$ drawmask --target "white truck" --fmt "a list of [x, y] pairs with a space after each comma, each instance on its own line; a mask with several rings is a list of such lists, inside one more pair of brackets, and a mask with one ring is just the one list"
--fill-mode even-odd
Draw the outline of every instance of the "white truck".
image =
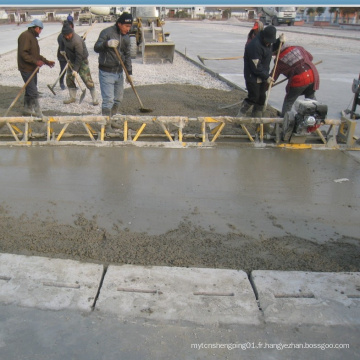
[[96, 19], [99, 23], [104, 22], [115, 22], [120, 15], [121, 11], [119, 7], [114, 7], [106, 6], [102, 7], [98, 6], [93, 6], [89, 8], [89, 9], [92, 14], [95, 15]]
[[262, 7], [257, 10], [259, 19], [266, 25], [270, 24], [276, 26], [280, 24], [286, 24], [289, 26], [294, 25], [296, 14], [296, 7]]
[[90, 7], [85, 7], [81, 9], [79, 16], [79, 25], [86, 23], [91, 25], [95, 20], [100, 23], [105, 22], [115, 22], [122, 12], [122, 8], [118, 7], [114, 7], [106, 6], [102, 7], [96, 6]]

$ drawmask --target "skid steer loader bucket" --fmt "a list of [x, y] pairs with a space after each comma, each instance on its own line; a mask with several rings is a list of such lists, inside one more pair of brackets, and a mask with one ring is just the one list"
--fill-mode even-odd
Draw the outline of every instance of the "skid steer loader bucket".
[[172, 42], [167, 40], [162, 27], [156, 27], [153, 22], [150, 27], [142, 27], [142, 58], [144, 64], [152, 64], [168, 62], [172, 63], [174, 58], [175, 44]]

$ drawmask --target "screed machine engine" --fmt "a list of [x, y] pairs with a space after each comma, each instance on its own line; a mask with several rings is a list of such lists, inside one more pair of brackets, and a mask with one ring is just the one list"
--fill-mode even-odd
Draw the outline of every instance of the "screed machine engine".
[[149, 63], [149, 64], [169, 62], [172, 63], [174, 58], [175, 44], [169, 40], [169, 34], [164, 32], [163, 28], [164, 22], [159, 17], [157, 7], [133, 7], [131, 11], [134, 19], [132, 27], [129, 33], [131, 44], [131, 58], [136, 58], [138, 50], [142, 52], [142, 59], [144, 64]]
[[322, 104], [315, 100], [311, 99], [299, 99], [295, 102], [294, 107], [296, 112], [292, 111], [287, 112], [284, 116], [282, 137], [284, 142], [291, 142], [296, 143], [305, 141], [306, 137], [318, 129], [325, 121], [328, 109], [327, 105]]

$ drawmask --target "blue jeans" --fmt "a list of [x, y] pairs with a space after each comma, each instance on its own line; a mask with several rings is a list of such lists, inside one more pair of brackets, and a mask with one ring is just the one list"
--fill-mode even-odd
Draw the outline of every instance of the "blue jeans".
[[124, 77], [123, 72], [119, 73], [111, 73], [103, 71], [99, 69], [99, 77], [100, 87], [102, 99], [102, 109], [106, 109], [111, 110], [114, 105], [120, 106], [123, 99], [124, 89]]

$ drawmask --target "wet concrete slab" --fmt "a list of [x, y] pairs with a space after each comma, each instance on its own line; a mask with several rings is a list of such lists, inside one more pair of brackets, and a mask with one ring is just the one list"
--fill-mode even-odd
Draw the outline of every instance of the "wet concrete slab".
[[103, 270], [103, 266], [98, 264], [82, 263], [76, 261], [61, 259], [53, 259], [42, 257], [7, 254], [0, 254], [0, 304], [5, 305], [15, 305], [40, 309], [53, 310], [72, 309], [86, 312], [90, 312], [95, 299], [100, 282]]
[[[219, 147], [212, 149], [172, 149], [124, 147], [118, 148], [68, 147], [0, 148], [0, 182], [2, 206], [10, 216], [37, 216], [63, 224], [73, 224], [79, 213], [89, 219], [95, 217], [99, 226], [112, 231], [114, 226], [124, 230], [160, 234], [178, 227], [180, 221], [189, 220], [195, 225], [223, 234], [230, 232], [240, 233], [258, 238], [293, 235], [321, 243], [346, 237], [358, 238], [360, 206], [360, 165], [357, 159], [344, 152], [334, 150], [246, 149], [231, 146]], [[337, 182], [340, 178], [347, 181]]]
[[271, 323], [271, 322], [288, 324], [311, 324], [334, 325], [360, 325], [360, 273], [331, 273], [271, 271], [265, 271], [257, 270], [252, 272], [251, 279], [258, 297], [260, 307], [264, 313], [265, 321]]
[[260, 324], [262, 315], [258, 308], [252, 287], [245, 272], [236, 270], [195, 268], [160, 267], [145, 267], [126, 265], [122, 266], [110, 266], [107, 271], [96, 307], [101, 312], [113, 314], [123, 320], [132, 320], [141, 318], [150, 321], [173, 323], [189, 323], [205, 325]]

